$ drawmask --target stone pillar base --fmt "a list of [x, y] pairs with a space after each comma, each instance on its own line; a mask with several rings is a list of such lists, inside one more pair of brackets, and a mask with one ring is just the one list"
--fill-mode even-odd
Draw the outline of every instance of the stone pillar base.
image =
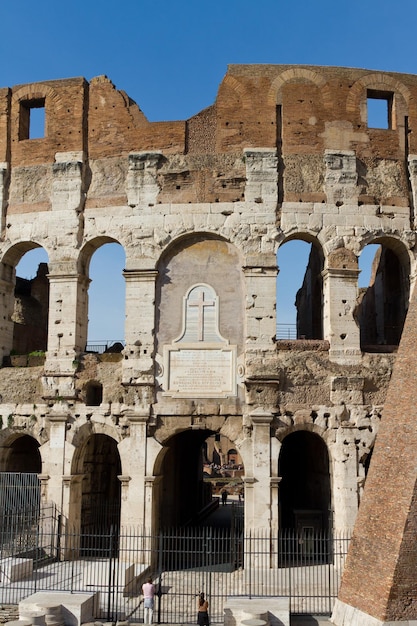
[[337, 598], [331, 618], [331, 623], [337, 626], [417, 626], [417, 619], [398, 621], [382, 621], [363, 612], [358, 609], [343, 602], [338, 599]]

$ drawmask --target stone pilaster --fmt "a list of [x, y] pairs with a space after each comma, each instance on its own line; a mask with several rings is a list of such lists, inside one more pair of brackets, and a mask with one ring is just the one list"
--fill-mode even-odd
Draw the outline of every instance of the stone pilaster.
[[38, 477], [40, 482], [40, 486], [41, 504], [46, 504], [48, 501], [48, 483], [50, 476], [47, 474], [38, 474]]
[[282, 477], [271, 477], [270, 482], [271, 504], [271, 531], [277, 533], [279, 528], [279, 487]]
[[272, 203], [277, 204], [278, 198], [278, 159], [276, 150], [272, 150], [268, 148], [253, 148], [244, 150], [244, 155], [246, 166], [246, 179], [245, 198], [246, 202], [265, 203]]
[[[53, 408], [51, 412], [47, 417], [47, 424], [49, 428], [49, 444], [48, 453], [43, 455], [43, 474], [49, 476], [48, 483], [48, 500], [55, 503], [60, 511], [63, 506], [62, 480], [65, 473], [65, 456], [66, 434], [66, 428], [69, 412], [66, 406], [61, 406], [57, 404]], [[65, 514], [69, 511], [61, 511]]]
[[83, 214], [85, 195], [83, 181], [84, 172], [83, 161], [84, 156], [82, 152], [65, 152], [55, 154], [55, 162], [52, 166], [51, 209], [53, 216], [53, 222], [58, 226], [61, 243], [73, 247], [79, 247], [82, 236]]
[[269, 411], [265, 411], [261, 409], [257, 409], [250, 414], [253, 430], [252, 438], [253, 452], [253, 461], [252, 465], [253, 477], [253, 502], [252, 519], [246, 519], [247, 528], [258, 529], [269, 529], [271, 520], [271, 445], [270, 428], [273, 416]]
[[334, 270], [330, 268], [322, 272], [323, 282], [323, 296], [324, 300], [323, 313], [323, 336], [330, 341], [330, 349], [329, 353], [330, 359], [334, 362], [346, 365], [353, 365], [359, 363], [361, 358], [360, 341], [360, 331], [353, 315], [357, 297], [357, 282], [359, 270], [338, 268]]
[[127, 501], [128, 497], [128, 491], [129, 483], [131, 479], [131, 477], [127, 475], [120, 475], [117, 477], [121, 484], [121, 500], [123, 501]]
[[356, 156], [354, 152], [349, 150], [339, 150], [341, 151], [326, 150], [324, 159], [326, 168], [325, 174], [324, 187], [328, 204], [357, 204], [359, 194], [357, 166], [356, 165]]
[[332, 509], [333, 527], [336, 532], [352, 531], [358, 510], [359, 502], [358, 467], [357, 449], [355, 443], [355, 436], [357, 436], [357, 431], [351, 428], [341, 428], [336, 431], [336, 443], [332, 445], [332, 455], [331, 453], [333, 491], [332, 504]]
[[55, 161], [53, 168], [52, 196], [51, 198], [53, 211], [62, 211], [66, 212], [73, 211], [79, 212], [83, 209], [84, 199], [82, 178], [83, 178], [83, 152], [61, 152], [55, 154]]
[[249, 263], [243, 268], [246, 285], [246, 314], [247, 328], [246, 345], [250, 347], [267, 349], [271, 349], [274, 345], [274, 341], [276, 336], [276, 279], [277, 273], [276, 258], [266, 254], [265, 258], [260, 258], [248, 259]]
[[255, 517], [255, 495], [254, 491], [255, 477], [246, 475], [242, 478], [244, 485], [244, 509], [245, 529], [253, 529], [253, 521]]
[[[119, 445], [121, 456], [126, 456], [130, 459], [129, 466], [129, 480], [123, 483], [121, 515], [121, 525], [126, 526], [133, 525], [139, 527], [144, 527], [145, 517], [145, 510], [148, 505], [145, 500], [145, 493], [146, 491], [145, 482], [147, 458], [147, 424], [149, 417], [149, 411], [143, 410], [135, 410], [125, 414], [129, 424], [130, 436], [122, 441]], [[150, 509], [152, 511], [152, 498], [149, 503]], [[138, 503], [142, 503], [142, 506], [138, 507]]]
[[73, 387], [74, 361], [78, 353], [84, 351], [87, 338], [87, 319], [88, 285], [89, 281], [86, 276], [75, 273], [54, 273], [54, 267], [48, 276], [50, 288], [50, 300], [48, 327], [48, 350], [45, 364], [44, 393], [46, 397], [73, 397], [74, 393]]
[[132, 207], [139, 205], [147, 206], [156, 204], [158, 195], [160, 188], [157, 178], [157, 172], [159, 164], [163, 157], [161, 152], [139, 152], [129, 154], [129, 167], [126, 182], [126, 190], [128, 205]]
[[74, 532], [80, 532], [81, 528], [82, 487], [82, 485], [85, 474], [76, 474], [74, 475], [66, 475], [62, 476], [62, 512], [65, 519], [68, 519], [70, 529]]
[[[125, 270], [124, 275], [126, 283], [126, 320], [125, 333], [126, 345], [124, 350], [123, 371], [123, 384], [154, 385], [154, 377], [153, 361], [154, 353], [155, 305], [155, 284], [158, 272], [149, 268], [148, 270]], [[153, 402], [151, 397], [148, 402]]]

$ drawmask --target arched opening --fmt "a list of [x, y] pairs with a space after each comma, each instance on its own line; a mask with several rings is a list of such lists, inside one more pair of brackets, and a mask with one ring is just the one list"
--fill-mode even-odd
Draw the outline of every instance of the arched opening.
[[278, 251], [277, 260], [279, 271], [277, 279], [277, 339], [323, 339], [322, 286], [323, 256], [321, 249], [312, 243], [293, 239], [281, 245]]
[[359, 297], [356, 315], [360, 328], [360, 335], [361, 349], [368, 352], [381, 351], [389, 351], [399, 345], [408, 307], [409, 291], [409, 259], [402, 247], [396, 242], [385, 240], [377, 244], [371, 244], [365, 247], [359, 259], [359, 266], [361, 273], [359, 283]]
[[14, 306], [12, 315], [13, 327], [13, 337], [12, 354], [28, 355], [32, 352], [41, 353], [47, 351], [49, 302], [48, 257], [46, 251], [41, 247], [27, 251], [16, 266], [16, 276], [14, 294]]
[[123, 275], [123, 270], [125, 266], [125, 252], [121, 245], [113, 241], [111, 242], [100, 243], [100, 247], [96, 247], [90, 259], [88, 273], [91, 281], [88, 291], [88, 330], [87, 347], [88, 351], [101, 352], [109, 350], [116, 343], [124, 344], [125, 298], [125, 283]]
[[85, 443], [81, 454], [82, 458], [80, 468], [83, 475], [81, 502], [81, 533], [107, 532], [112, 528], [118, 528], [120, 521], [121, 485], [118, 476], [121, 475], [121, 463], [117, 443], [114, 439], [104, 434], [94, 434], [89, 437]]
[[23, 435], [15, 438], [4, 452], [4, 458], [2, 464], [2, 471], [8, 472], [31, 473], [40, 474], [42, 467], [41, 458], [39, 450], [39, 443], [32, 437], [28, 435]]
[[36, 516], [40, 506], [40, 487], [38, 475], [41, 473], [42, 465], [38, 442], [32, 437], [28, 435], [22, 435], [14, 438], [7, 446], [2, 447], [0, 481], [0, 509], [1, 515], [13, 515], [30, 512]]
[[304, 532], [309, 529], [316, 531], [326, 531], [331, 529], [331, 493], [328, 450], [322, 439], [316, 434], [304, 431], [298, 431], [286, 436], [283, 442], [279, 459], [279, 474], [282, 479], [279, 486], [279, 502], [280, 526], [284, 529], [293, 529], [298, 532]]
[[203, 469], [204, 465], [205, 441], [212, 433], [202, 429], [185, 431], [173, 436], [166, 442], [158, 473], [160, 474], [159, 493], [155, 495], [155, 504], [156, 526], [158, 530], [197, 524], [201, 510], [210, 503], [212, 497], [210, 484], [204, 482]]
[[[153, 532], [159, 536], [159, 544], [162, 548], [159, 564], [165, 569], [174, 570], [194, 569], [216, 571], [232, 571], [242, 566], [243, 545], [242, 541], [243, 521], [243, 503], [239, 497], [238, 486], [242, 484], [241, 476], [232, 476], [228, 469], [221, 467], [213, 469], [213, 458], [221, 463], [222, 456], [227, 457], [227, 447], [220, 451], [211, 445], [213, 440], [220, 441], [221, 436], [207, 429], [202, 428], [184, 431], [173, 436], [166, 442], [156, 462], [153, 486]], [[226, 490], [226, 498], [222, 500], [222, 490]]]
[[[158, 267], [158, 277], [156, 287], [156, 328], [157, 352], [162, 354], [165, 345], [169, 345], [179, 337], [184, 327], [184, 298], [193, 286], [208, 288], [218, 297], [218, 329], [221, 336], [236, 348], [237, 355], [243, 351], [244, 307], [244, 292], [242, 261], [234, 245], [223, 240], [207, 236], [190, 237], [177, 242], [162, 257]], [[198, 337], [197, 341], [203, 346], [205, 342]], [[209, 391], [214, 395], [216, 387]]]
[[[242, 460], [237, 451], [232, 456], [240, 463], [231, 465], [228, 460], [231, 441], [226, 437], [204, 429], [184, 431], [170, 438], [159, 458], [157, 470], [161, 478], [154, 491], [155, 517], [155, 526], [157, 530], [175, 527], [195, 526], [207, 526], [221, 528], [241, 527], [243, 522], [243, 507], [239, 514], [238, 505], [241, 501], [244, 470]], [[222, 490], [227, 490], [229, 510], [222, 512], [217, 511]]]

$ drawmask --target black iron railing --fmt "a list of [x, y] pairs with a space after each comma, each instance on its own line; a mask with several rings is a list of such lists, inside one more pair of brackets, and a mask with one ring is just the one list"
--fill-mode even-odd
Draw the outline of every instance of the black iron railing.
[[283, 323], [277, 323], [277, 336], [276, 334], [277, 339], [282, 339], [293, 340], [297, 339], [297, 326], [295, 323], [291, 324]]
[[102, 354], [108, 352], [114, 352], [116, 353], [121, 352], [125, 345], [125, 340], [120, 340], [113, 339], [111, 340], [96, 340], [88, 341], [85, 348], [85, 352], [95, 353]]
[[[234, 532], [229, 529], [201, 528], [172, 529], [156, 534], [147, 533], [135, 528], [108, 527], [104, 532], [85, 533], [67, 527], [54, 508], [32, 513], [32, 524], [29, 519], [30, 515], [8, 516], [0, 530], [0, 553], [2, 573], [0, 584], [0, 604], [14, 604], [37, 591], [64, 591], [73, 593], [100, 592], [96, 618], [111, 621], [122, 619], [143, 622], [141, 586], [146, 576], [151, 575], [157, 587], [157, 599], [153, 620], [159, 623], [195, 623], [196, 594], [203, 590], [209, 598], [211, 623], [224, 623], [224, 605], [228, 598], [238, 596], [247, 598], [289, 596], [291, 613], [330, 614], [337, 594], [349, 541], [348, 534], [283, 531], [275, 532]], [[24, 579], [10, 579], [7, 559], [29, 560], [30, 572]]]

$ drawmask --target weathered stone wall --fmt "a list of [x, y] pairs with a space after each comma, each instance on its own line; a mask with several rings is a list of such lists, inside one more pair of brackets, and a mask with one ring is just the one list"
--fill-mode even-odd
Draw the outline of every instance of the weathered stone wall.
[[[105, 77], [28, 84], [0, 90], [0, 204], [2, 211], [0, 250], [0, 356], [9, 357], [13, 347], [14, 270], [24, 252], [42, 245], [48, 253], [49, 309], [46, 360], [43, 369], [2, 367], [0, 374], [1, 453], [25, 432], [41, 445], [44, 498], [55, 501], [75, 524], [81, 524], [82, 502], [88, 499], [82, 485], [88, 442], [98, 434], [111, 438], [118, 446], [98, 447], [120, 455], [121, 522], [158, 528], [164, 497], [171, 487], [180, 488], [173, 466], [214, 432], [229, 437], [245, 466], [245, 521], [248, 527], [276, 529], [279, 525], [279, 457], [287, 437], [300, 430], [322, 438], [328, 449], [333, 525], [339, 529], [353, 526], [395, 359], [396, 342], [387, 349], [388, 328], [382, 328], [379, 345], [370, 352], [360, 339], [367, 320], [361, 321], [358, 297], [358, 255], [369, 242], [384, 247], [385, 292], [402, 305], [397, 321], [404, 319], [415, 274], [415, 208], [417, 148], [417, 76], [314, 66], [231, 65], [221, 84], [214, 104], [186, 121], [149, 122], [136, 104]], [[119, 360], [110, 361], [85, 353], [88, 313], [89, 264], [95, 249], [114, 240], [122, 245], [126, 254], [125, 346]], [[276, 249], [289, 240], [298, 238], [313, 244], [317, 263], [311, 264], [312, 280], [306, 281], [299, 315], [311, 314], [315, 325], [310, 337], [290, 342], [276, 340]], [[388, 129], [367, 127], [367, 97], [386, 99], [391, 118]], [[28, 139], [29, 108], [45, 105], [46, 137]], [[388, 269], [393, 254], [400, 279], [395, 283]], [[171, 497], [171, 519], [176, 519], [175, 498]], [[315, 297], [305, 296], [315, 282]], [[388, 320], [388, 311], [378, 306]]]

